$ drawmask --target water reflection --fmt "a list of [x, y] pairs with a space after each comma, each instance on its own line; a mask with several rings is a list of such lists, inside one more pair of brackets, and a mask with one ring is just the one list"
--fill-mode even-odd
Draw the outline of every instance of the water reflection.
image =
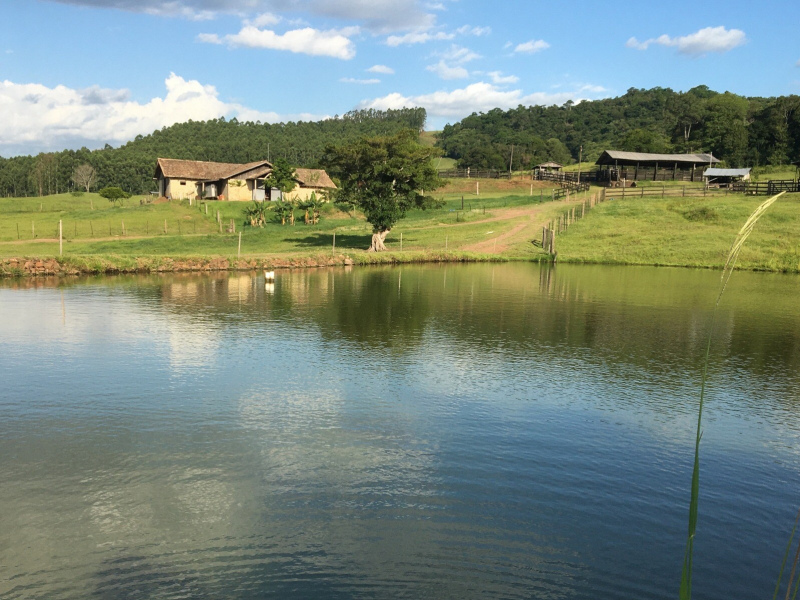
[[[249, 596], [264, 597], [673, 597], [679, 573], [700, 365], [718, 274], [705, 271], [512, 264], [284, 271], [268, 284], [261, 273], [122, 277], [102, 279], [0, 282], [0, 374], [5, 386], [0, 405], [0, 596], [7, 598]], [[710, 380], [696, 592], [708, 598], [763, 594], [769, 588], [796, 504], [800, 440], [797, 418], [800, 317], [796, 308], [797, 278], [737, 272], [720, 313]]]

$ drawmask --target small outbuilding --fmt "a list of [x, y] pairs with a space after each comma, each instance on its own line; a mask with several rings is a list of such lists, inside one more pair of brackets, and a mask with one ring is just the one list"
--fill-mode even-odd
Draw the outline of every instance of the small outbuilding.
[[718, 187], [728, 187], [733, 183], [739, 181], [749, 181], [751, 177], [751, 168], [725, 169], [727, 168], [707, 168], [704, 173], [704, 178], [706, 185]]
[[561, 172], [563, 169], [563, 165], [552, 161], [548, 161], [535, 166], [535, 169], [539, 171], [550, 172]]

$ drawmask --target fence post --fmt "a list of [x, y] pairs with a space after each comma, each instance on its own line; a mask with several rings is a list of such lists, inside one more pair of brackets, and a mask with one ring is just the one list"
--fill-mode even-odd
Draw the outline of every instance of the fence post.
[[63, 252], [63, 235], [62, 220], [59, 220], [59, 256], [62, 256]]
[[239, 259], [241, 254], [241, 246], [242, 232], [240, 231], [239, 233], [238, 240], [237, 259]]

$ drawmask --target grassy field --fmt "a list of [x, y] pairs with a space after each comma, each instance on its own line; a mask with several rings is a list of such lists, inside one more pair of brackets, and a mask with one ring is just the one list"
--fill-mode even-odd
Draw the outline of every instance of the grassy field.
[[[98, 257], [130, 265], [135, 259], [237, 257], [240, 231], [242, 235], [241, 255], [243, 259], [287, 256], [298, 257], [332, 253], [334, 232], [337, 252], [361, 258], [369, 244], [371, 228], [361, 216], [348, 214], [326, 204], [319, 224], [306, 226], [298, 208], [294, 227], [271, 221], [263, 229], [244, 226], [244, 203], [216, 202], [191, 206], [187, 203], [141, 204], [138, 198], [129, 199], [123, 207], [114, 207], [94, 193], [76, 198], [67, 194], [42, 198], [0, 199], [0, 258], [21, 257], [49, 258], [58, 256], [57, 221], [63, 221], [64, 256], [85, 262]], [[610, 201], [600, 205], [557, 237], [558, 261], [569, 262], [706, 267], [721, 268], [734, 235], [763, 197], [731, 195], [713, 198], [635, 197]], [[551, 187], [528, 180], [455, 180], [434, 195], [444, 203], [440, 209], [410, 212], [387, 237], [388, 249], [408, 253], [450, 253], [449, 259], [459, 259], [453, 253], [499, 259], [549, 260], [539, 245], [542, 226], [569, 208], [568, 203], [551, 200]], [[739, 268], [800, 272], [800, 194], [785, 195], [763, 218], [740, 256]], [[224, 227], [221, 233], [216, 218], [218, 210]], [[236, 232], [226, 231], [232, 219]], [[571, 204], [583, 198], [572, 196]]]
[[[736, 233], [751, 213], [765, 197], [732, 195], [713, 199], [669, 197], [663, 198], [635, 198], [611, 201], [599, 206], [557, 239], [559, 261], [622, 264], [687, 266], [721, 268]], [[800, 194], [789, 194], [782, 197], [761, 219], [739, 258], [738, 267], [745, 269], [800, 272]]]
[[[53, 257], [58, 255], [58, 221], [63, 222], [64, 254], [74, 256], [236, 256], [238, 249], [238, 233], [242, 231], [242, 257], [310, 253], [331, 248], [335, 231], [337, 250], [360, 252], [369, 246], [371, 228], [362, 217], [342, 212], [327, 204], [317, 225], [305, 225], [302, 210], [296, 209], [295, 226], [271, 221], [263, 228], [245, 227], [243, 213], [246, 203], [210, 202], [191, 206], [186, 201], [160, 204], [140, 204], [141, 197], [127, 200], [124, 206], [112, 206], [94, 193], [79, 197], [64, 194], [42, 198], [0, 198], [0, 257]], [[401, 233], [404, 251], [459, 250], [485, 241], [487, 235], [501, 235], [516, 225], [512, 220], [502, 220], [504, 211], [532, 209], [550, 204], [550, 187], [498, 180], [481, 180], [480, 195], [475, 193], [475, 180], [456, 180], [434, 195], [444, 203], [441, 208], [424, 211], [411, 211], [386, 240], [390, 247], [399, 247]], [[218, 211], [223, 225], [221, 232], [217, 220]], [[236, 232], [227, 231], [232, 220]]]

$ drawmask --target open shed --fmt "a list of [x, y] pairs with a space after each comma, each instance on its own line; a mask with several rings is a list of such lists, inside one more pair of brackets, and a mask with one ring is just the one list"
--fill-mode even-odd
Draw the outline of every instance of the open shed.
[[599, 166], [598, 181], [614, 182], [624, 180], [667, 180], [698, 181], [702, 180], [703, 169], [721, 162], [710, 154], [661, 154], [606, 150], [601, 154], [595, 164]]
[[712, 186], [726, 187], [737, 181], [749, 181], [751, 177], [750, 173], [752, 169], [748, 168], [729, 169], [723, 168], [707, 168], [704, 173], [704, 178], [707, 185]]
[[535, 169], [539, 171], [554, 172], [559, 172], [563, 170], [563, 165], [552, 161], [548, 161], [535, 166]]

